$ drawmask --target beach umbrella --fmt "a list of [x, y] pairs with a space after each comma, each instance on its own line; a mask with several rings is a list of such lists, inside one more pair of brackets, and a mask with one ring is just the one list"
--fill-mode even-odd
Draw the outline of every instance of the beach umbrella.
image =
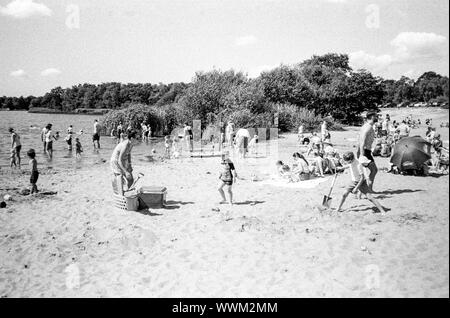
[[390, 161], [394, 165], [400, 169], [398, 170], [414, 170], [418, 169], [427, 161], [431, 158], [430, 152], [430, 148], [431, 144], [419, 136], [414, 136], [401, 139], [395, 146], [394, 149], [393, 154]]

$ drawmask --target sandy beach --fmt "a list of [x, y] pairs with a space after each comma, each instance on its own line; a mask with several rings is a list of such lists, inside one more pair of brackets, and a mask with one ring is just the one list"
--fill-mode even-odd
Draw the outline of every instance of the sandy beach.
[[[300, 298], [416, 298], [450, 298], [449, 225], [449, 200], [450, 0], [364, 1], [342, 0], [299, 1], [251, 0], [237, 1], [203, 0], [67, 1], [45, 0], [1, 0], [0, 13], [0, 298], [149, 298], [148, 312], [208, 314], [218, 312], [306, 312], [293, 300]], [[361, 315], [375, 307], [367, 306]]]
[[[235, 160], [237, 172], [243, 179], [234, 186], [235, 206], [219, 205], [220, 197], [216, 189], [220, 158], [188, 159], [135, 164], [134, 171], [146, 174], [141, 185], [162, 185], [168, 188], [168, 206], [163, 209], [152, 209], [145, 213], [121, 211], [113, 207], [112, 193], [108, 162], [77, 170], [42, 170], [38, 185], [42, 190], [57, 191], [56, 195], [21, 196], [15, 191], [4, 188], [21, 188], [28, 184], [29, 174], [12, 174], [5, 169], [0, 170], [2, 180], [0, 194], [12, 194], [14, 201], [8, 203], [8, 208], [0, 210], [0, 297], [449, 297], [449, 176], [421, 177], [393, 175], [380, 170], [374, 186], [381, 204], [390, 210], [386, 216], [376, 213], [369, 202], [351, 197], [345, 205], [346, 213], [320, 212], [317, 208], [330, 186], [331, 176], [317, 184], [315, 188], [289, 188], [252, 181], [253, 174], [263, 177], [271, 173], [274, 168], [273, 158]], [[332, 140], [339, 151], [354, 150], [357, 127], [333, 133]], [[280, 159], [288, 161], [297, 147], [297, 135], [284, 135], [279, 138], [278, 153]], [[339, 177], [333, 196], [335, 206], [350, 176], [344, 174]], [[387, 168], [389, 159], [377, 158], [379, 169]], [[448, 140], [448, 130], [443, 137]]]

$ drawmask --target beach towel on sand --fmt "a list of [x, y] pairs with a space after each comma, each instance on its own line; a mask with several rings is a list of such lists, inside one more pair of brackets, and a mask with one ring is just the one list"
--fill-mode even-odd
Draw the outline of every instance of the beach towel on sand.
[[310, 180], [309, 180], [291, 183], [289, 183], [285, 180], [273, 180], [275, 179], [265, 180], [257, 183], [257, 184], [262, 185], [268, 185], [272, 186], [288, 188], [295, 189], [312, 189], [316, 187], [320, 184], [329, 180], [329, 178], [318, 178]]

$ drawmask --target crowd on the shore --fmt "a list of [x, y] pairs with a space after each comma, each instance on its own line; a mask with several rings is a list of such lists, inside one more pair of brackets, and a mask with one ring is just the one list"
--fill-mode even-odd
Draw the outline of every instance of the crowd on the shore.
[[[385, 212], [372, 195], [374, 183], [378, 170], [374, 157], [390, 157], [396, 144], [410, 136], [411, 129], [422, 127], [421, 119], [414, 120], [410, 115], [400, 122], [392, 121], [388, 113], [383, 117], [375, 113], [369, 113], [360, 131], [357, 152], [340, 153], [331, 142], [332, 137], [325, 120], [317, 131], [306, 132], [302, 124], [298, 130], [298, 150], [292, 156], [292, 165], [287, 165], [282, 160], [275, 163], [280, 178], [291, 183], [306, 181], [315, 178], [322, 178], [329, 174], [336, 174], [350, 168], [351, 183], [346, 189], [338, 209], [340, 210], [348, 194], [352, 192], [360, 197], [364, 195], [375, 204], [380, 211]], [[222, 167], [219, 176], [219, 192], [222, 198], [222, 203], [226, 202], [224, 188], [228, 193], [228, 203], [232, 204], [232, 185], [238, 178], [234, 164], [230, 158], [230, 153], [237, 153], [239, 159], [244, 159], [250, 154], [257, 155], [258, 135], [251, 136], [249, 130], [244, 128], [236, 129], [234, 123], [229, 121], [225, 128], [216, 136], [212, 136], [208, 142], [214, 143], [219, 142], [222, 158]], [[110, 162], [114, 180], [123, 196], [125, 190], [130, 188], [134, 181], [131, 159], [132, 148], [139, 141], [148, 142], [152, 135], [152, 127], [143, 121], [140, 133], [129, 126], [125, 129], [121, 122], [111, 130], [111, 137], [117, 139], [117, 144], [113, 151]], [[175, 159], [180, 157], [184, 148], [192, 155], [194, 151], [194, 137], [193, 128], [186, 122], [182, 130], [172, 136], [164, 136], [165, 157]], [[443, 147], [441, 136], [432, 125], [432, 119], [425, 119], [426, 130], [425, 137], [435, 158], [435, 167], [446, 158], [448, 167], [448, 149]], [[44, 153], [51, 159], [53, 155], [53, 142], [61, 138], [60, 133], [52, 131], [52, 124], [48, 124], [41, 130], [41, 140], [43, 144]], [[83, 150], [79, 136], [85, 133], [81, 130], [76, 134], [72, 125], [67, 128], [65, 139], [67, 149], [71, 152], [74, 144], [77, 158], [81, 157]], [[10, 127], [11, 141], [11, 167], [21, 167], [21, 143], [19, 134]], [[29, 157], [31, 193], [38, 192], [36, 185], [39, 175], [35, 149], [28, 149], [27, 156]], [[92, 141], [94, 149], [100, 149], [100, 135], [101, 127], [96, 119], [93, 126]], [[389, 173], [398, 170], [392, 163]], [[423, 164], [430, 165], [430, 161]], [[185, 147], [181, 146], [184, 141]]]
[[[289, 182], [300, 182], [313, 178], [322, 177], [326, 174], [334, 174], [350, 168], [351, 182], [345, 191], [337, 210], [340, 211], [345, 200], [350, 193], [355, 193], [360, 199], [363, 195], [375, 205], [380, 212], [386, 212], [371, 194], [374, 193], [373, 186], [378, 170], [374, 157], [392, 157], [396, 144], [409, 137], [412, 129], [418, 129], [423, 126], [420, 118], [416, 120], [409, 116], [405, 118], [400, 122], [392, 121], [389, 115], [382, 116], [375, 113], [369, 113], [366, 117], [366, 121], [360, 130], [356, 155], [352, 152], [339, 153], [333, 146], [331, 142], [331, 135], [327, 128], [327, 123], [323, 122], [319, 132], [312, 132], [305, 134], [303, 125], [299, 127], [298, 133], [299, 149], [303, 149], [303, 153], [301, 151], [293, 153], [293, 161], [291, 167], [279, 160], [276, 164], [279, 176]], [[443, 142], [440, 135], [432, 125], [432, 119], [425, 119], [426, 130], [425, 135], [425, 143], [430, 146], [426, 151], [432, 157], [419, 166], [414, 166], [412, 170], [407, 170], [397, 166], [391, 161], [389, 172], [406, 174], [412, 172], [416, 175], [420, 173], [427, 176], [431, 166], [437, 170], [448, 170], [448, 148], [443, 147]]]

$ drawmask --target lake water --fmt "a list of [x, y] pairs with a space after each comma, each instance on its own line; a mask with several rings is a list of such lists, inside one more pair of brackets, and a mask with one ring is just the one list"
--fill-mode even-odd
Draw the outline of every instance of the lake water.
[[[26, 151], [33, 147], [37, 153], [37, 158], [40, 167], [78, 169], [98, 163], [109, 160], [112, 152], [117, 142], [108, 136], [101, 136], [101, 147], [100, 151], [94, 151], [92, 141], [93, 124], [95, 119], [101, 120], [100, 116], [86, 115], [56, 114], [38, 114], [21, 111], [0, 111], [0, 165], [2, 169], [9, 166], [10, 149], [11, 145], [8, 128], [12, 126], [21, 137], [22, 147], [22, 163], [27, 165]], [[392, 119], [400, 120], [409, 115], [421, 119], [423, 124], [426, 118], [433, 118], [433, 124], [441, 134], [445, 145], [448, 146], [449, 132], [448, 128], [439, 128], [440, 122], [449, 122], [449, 111], [437, 108], [404, 108], [400, 109], [383, 109], [382, 114], [389, 113]], [[151, 149], [155, 149], [158, 155], [163, 154], [164, 148], [162, 139], [155, 139], [146, 144], [140, 144], [134, 147], [132, 161], [137, 162], [150, 162]], [[44, 153], [40, 135], [42, 128], [49, 123], [53, 123], [53, 132], [60, 132], [61, 138], [54, 143], [54, 153], [51, 162]], [[81, 159], [75, 159], [75, 152], [69, 152], [64, 138], [68, 125], [73, 125], [74, 132], [78, 132], [82, 129], [85, 133], [79, 136], [84, 151]], [[424, 135], [426, 128], [424, 124], [417, 130], [413, 130], [414, 134]]]
[[[3, 169], [10, 166], [10, 153], [11, 143], [8, 128], [12, 126], [21, 137], [22, 149], [21, 156], [23, 165], [28, 164], [29, 159], [26, 156], [26, 151], [32, 148], [36, 150], [38, 163], [40, 167], [50, 168], [62, 168], [77, 169], [99, 163], [105, 160], [109, 161], [112, 152], [116, 144], [115, 140], [108, 136], [101, 136], [101, 149], [98, 151], [94, 151], [92, 141], [93, 122], [97, 118], [100, 122], [101, 117], [97, 116], [89, 115], [55, 114], [41, 114], [29, 113], [22, 111], [0, 111], [0, 167]], [[49, 160], [43, 149], [43, 145], [40, 138], [41, 129], [49, 123], [52, 123], [55, 134], [58, 130], [61, 136], [59, 140], [53, 143], [54, 152], [52, 160]], [[134, 147], [133, 152], [133, 160], [138, 161], [149, 161], [148, 157], [151, 153], [151, 149], [155, 149], [160, 155], [163, 150], [163, 145], [160, 138], [145, 144], [140, 144]], [[78, 136], [83, 147], [82, 159], [75, 159], [75, 151], [71, 152], [67, 151], [67, 144], [64, 140], [68, 126], [73, 124], [73, 130], [76, 134], [82, 129], [84, 134]]]

